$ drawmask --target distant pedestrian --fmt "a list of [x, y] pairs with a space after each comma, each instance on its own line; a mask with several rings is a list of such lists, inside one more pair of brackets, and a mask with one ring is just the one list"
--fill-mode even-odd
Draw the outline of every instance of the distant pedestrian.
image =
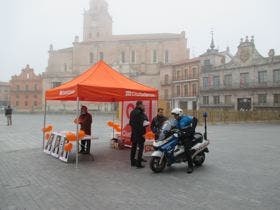
[[5, 109], [5, 115], [7, 119], [7, 126], [13, 125], [12, 124], [12, 114], [13, 110], [9, 104]]
[[155, 135], [155, 140], [158, 139], [159, 135], [160, 129], [165, 121], [169, 119], [163, 115], [163, 113], [164, 109], [162, 108], [158, 108], [158, 112], [156, 116], [152, 119], [151, 127], [152, 131]]

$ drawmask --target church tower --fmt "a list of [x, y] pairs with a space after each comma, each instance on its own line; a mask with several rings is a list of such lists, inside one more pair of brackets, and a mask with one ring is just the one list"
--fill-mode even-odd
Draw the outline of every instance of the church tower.
[[108, 11], [108, 5], [106, 1], [104, 0], [91, 0], [90, 3], [90, 9], [84, 12], [84, 19], [83, 40], [86, 41], [100, 41], [109, 39], [112, 35], [112, 19]]

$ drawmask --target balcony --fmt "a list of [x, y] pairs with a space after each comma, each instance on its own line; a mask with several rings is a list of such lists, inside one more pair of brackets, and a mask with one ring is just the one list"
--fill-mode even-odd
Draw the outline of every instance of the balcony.
[[200, 108], [234, 108], [234, 104], [200, 104]]
[[204, 65], [202, 66], [201, 67], [201, 73], [206, 73], [212, 70], [213, 69], [213, 65]]
[[213, 85], [209, 85], [205, 87], [200, 87], [200, 91], [215, 91], [232, 90], [236, 90], [245, 89], [243, 90], [250, 89], [266, 89], [279, 88], [280, 86], [280, 82], [261, 82], [263, 83], [255, 82], [248, 82], [246, 83], [239, 83], [225, 84]]
[[160, 82], [161, 86], [167, 86], [171, 85], [171, 81], [162, 81]]

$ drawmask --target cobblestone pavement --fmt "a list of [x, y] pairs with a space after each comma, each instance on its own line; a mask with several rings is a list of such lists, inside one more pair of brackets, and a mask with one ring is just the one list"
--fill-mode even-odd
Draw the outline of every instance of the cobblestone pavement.
[[[280, 151], [279, 124], [244, 124], [210, 125], [208, 135], [211, 140], [210, 151], [203, 166], [195, 169], [194, 174], [186, 174], [185, 164], [178, 164], [166, 169], [162, 174], [154, 174], [147, 165], [144, 169], [131, 168], [129, 164], [129, 150], [115, 150], [108, 147], [112, 132], [105, 123], [113, 117], [109, 115], [98, 115], [94, 116], [93, 132], [100, 138], [92, 143], [92, 151], [95, 161], [82, 157], [77, 170], [74, 163], [66, 164], [42, 152], [42, 139], [43, 115], [13, 115], [13, 126], [6, 126], [4, 116], [0, 116], [0, 210], [13, 209], [98, 209], [147, 209], [151, 210], [178, 209], [245, 209], [259, 209], [263, 210], [280, 209]], [[73, 130], [74, 126], [73, 121], [74, 116], [68, 115], [61, 116], [57, 115], [49, 115], [47, 119], [47, 124], [52, 124], [55, 130]], [[202, 126], [197, 129], [202, 131]]]

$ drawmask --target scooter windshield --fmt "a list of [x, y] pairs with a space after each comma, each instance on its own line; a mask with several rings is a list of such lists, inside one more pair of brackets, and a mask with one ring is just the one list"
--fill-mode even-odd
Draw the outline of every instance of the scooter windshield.
[[160, 130], [159, 134], [159, 138], [156, 140], [159, 141], [164, 140], [166, 136], [167, 133], [169, 133], [167, 132], [171, 130], [172, 124], [170, 120], [168, 120], [164, 122]]

